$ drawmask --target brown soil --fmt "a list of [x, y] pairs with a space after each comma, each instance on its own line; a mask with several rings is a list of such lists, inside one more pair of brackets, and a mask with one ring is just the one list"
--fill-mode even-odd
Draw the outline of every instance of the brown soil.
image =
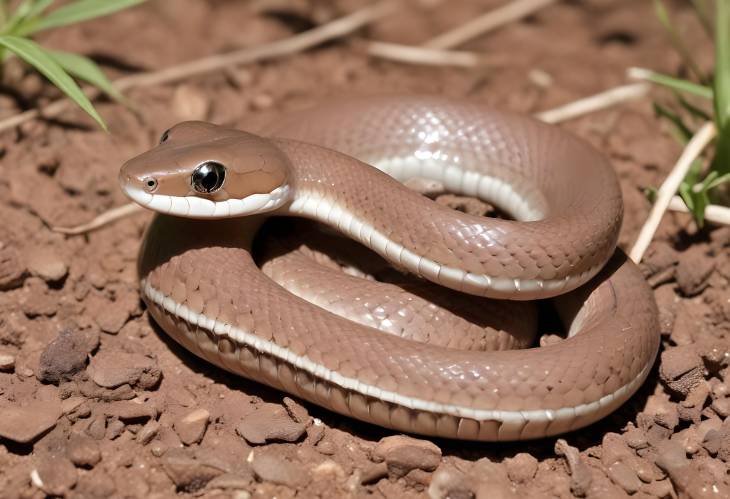
[[[178, 347], [151, 323], [137, 292], [135, 260], [148, 214], [134, 216], [86, 236], [68, 237], [50, 231], [49, 225], [75, 225], [126, 201], [115, 184], [119, 164], [153, 144], [161, 131], [179, 120], [195, 118], [239, 126], [336, 95], [393, 91], [430, 92], [471, 98], [522, 112], [541, 111], [622, 83], [627, 66], [644, 66], [674, 73], [680, 65], [653, 16], [650, 2], [594, 0], [565, 2], [466, 45], [499, 61], [499, 66], [471, 70], [423, 68], [371, 59], [364, 55], [362, 37], [416, 44], [503, 2], [492, 1], [414, 2], [408, 11], [382, 20], [352, 38], [285, 59], [238, 68], [177, 84], [130, 92], [137, 113], [107, 102], [99, 105], [112, 133], [99, 132], [80, 112], [71, 111], [53, 122], [32, 121], [0, 139], [0, 497], [165, 497], [177, 494], [211, 497], [334, 497], [339, 496], [432, 497], [622, 497], [730, 497], [730, 397], [727, 336], [730, 331], [730, 229], [712, 228], [697, 234], [685, 215], [667, 215], [643, 265], [654, 289], [661, 313], [663, 348], [655, 370], [636, 397], [602, 422], [559, 439], [505, 444], [418, 440], [339, 416], [218, 370]], [[264, 43], [363, 6], [364, 1], [237, 1], [159, 0], [137, 9], [49, 34], [43, 43], [96, 56], [113, 75], [161, 67], [238, 47]], [[664, 133], [647, 100], [591, 115], [563, 125], [609, 154], [620, 175], [627, 207], [621, 246], [629, 245], [649, 211], [641, 188], [659, 183], [679, 153], [679, 146]], [[55, 97], [55, 91], [35, 75], [11, 63], [4, 78], [15, 90], [0, 94], [0, 118]], [[711, 64], [711, 52], [689, 12], [678, 5], [681, 29], [693, 40], [705, 65]]]

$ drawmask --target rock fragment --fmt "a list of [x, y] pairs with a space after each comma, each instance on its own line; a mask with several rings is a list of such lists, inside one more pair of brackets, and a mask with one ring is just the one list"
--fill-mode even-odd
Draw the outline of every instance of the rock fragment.
[[0, 372], [12, 372], [15, 367], [15, 358], [13, 355], [5, 353], [0, 353]]
[[[78, 483], [74, 489], [75, 494], [80, 498], [92, 498], [97, 499], [113, 497], [117, 496], [115, 483], [112, 477], [104, 472], [96, 471], [93, 473], [84, 474], [79, 478]], [[126, 494], [129, 492], [125, 490]]]
[[640, 267], [645, 277], [649, 280], [650, 284], [654, 287], [673, 278], [675, 273], [675, 267], [678, 261], [678, 253], [668, 244], [664, 242], [658, 241], [651, 244], [647, 250]]
[[95, 415], [89, 422], [85, 430], [85, 433], [92, 438], [96, 440], [101, 440], [105, 437], [106, 433], [106, 418], [102, 415]]
[[258, 480], [291, 487], [300, 487], [306, 485], [309, 481], [309, 476], [300, 464], [295, 463], [272, 453], [257, 453], [252, 456], [251, 463], [251, 467], [255, 476]]
[[45, 282], [57, 282], [64, 278], [68, 272], [68, 266], [60, 256], [52, 248], [43, 246], [34, 247], [25, 253], [25, 257], [27, 268], [32, 274], [42, 278]]
[[111, 334], [116, 334], [121, 330], [137, 307], [137, 300], [136, 295], [129, 290], [123, 289], [119, 289], [119, 295], [112, 299], [100, 294], [93, 294], [86, 300], [88, 312], [102, 331]]
[[17, 250], [0, 241], [0, 290], [6, 290], [15, 288], [21, 286], [26, 275], [27, 271], [25, 267], [21, 262]]
[[102, 410], [107, 416], [116, 418], [125, 422], [138, 422], [149, 419], [154, 419], [157, 415], [157, 411], [154, 406], [137, 399], [129, 401], [118, 401], [109, 403], [102, 406]]
[[472, 481], [465, 473], [451, 465], [445, 465], [439, 467], [433, 475], [429, 486], [427, 492], [430, 499], [465, 498], [475, 498]]
[[693, 245], [679, 255], [679, 260], [676, 271], [676, 280], [680, 289], [685, 296], [692, 296], [700, 293], [707, 285], [710, 277], [715, 268], [715, 259], [708, 257], [707, 250], [705, 245]]
[[555, 453], [560, 456], [564, 457], [568, 465], [571, 477], [571, 483], [570, 488], [574, 495], [578, 497], [584, 497], [588, 494], [592, 481], [592, 474], [590, 468], [580, 455], [579, 451], [574, 447], [569, 446], [564, 439], [557, 439], [555, 446]]
[[92, 468], [101, 461], [101, 454], [98, 443], [91, 438], [82, 434], [74, 434], [70, 438], [66, 448], [66, 452], [67, 456], [74, 465], [85, 468]]
[[65, 497], [77, 482], [78, 476], [76, 469], [70, 460], [63, 456], [47, 455], [41, 457], [39, 462], [31, 472], [31, 482], [49, 496]]
[[305, 431], [305, 426], [301, 423], [293, 420], [288, 411], [280, 405], [267, 403], [260, 406], [253, 412], [245, 416], [236, 428], [236, 432], [240, 435], [248, 442], [252, 444], [263, 444], [272, 441], [294, 442], [300, 439]]
[[398, 478], [404, 476], [414, 469], [419, 469], [425, 471], [434, 471], [439, 465], [441, 458], [441, 449], [430, 441], [399, 435], [382, 438], [373, 451], [373, 458], [377, 461], [384, 461], [390, 473]]
[[670, 390], [684, 397], [686, 397], [692, 389], [704, 381], [704, 363], [693, 345], [686, 345], [672, 348], [665, 350], [661, 355], [660, 372], [660, 377]]
[[505, 464], [508, 476], [513, 482], [520, 483], [524, 483], [534, 478], [538, 468], [538, 462], [536, 458], [529, 454], [525, 453], [518, 453], [512, 458], [505, 459]]
[[21, 309], [27, 317], [31, 318], [41, 316], [45, 316], [49, 317], [56, 314], [59, 306], [57, 293], [51, 292], [46, 284], [42, 279], [35, 277], [29, 277], [26, 281], [23, 289], [24, 293], [20, 300]]
[[224, 470], [199, 461], [179, 449], [170, 449], [162, 458], [163, 469], [180, 491], [192, 493], [201, 489], [214, 478], [223, 474]]
[[38, 379], [42, 381], [56, 384], [62, 381], [71, 379], [76, 374], [85, 368], [89, 352], [84, 341], [70, 330], [65, 329], [60, 331], [58, 335], [46, 348], [41, 355], [37, 375]]
[[107, 350], [100, 352], [92, 358], [88, 370], [92, 380], [99, 386], [107, 388], [115, 388], [127, 384], [131, 386], [137, 386], [144, 389], [150, 389], [157, 385], [161, 377], [161, 372], [155, 359], [139, 354]]
[[154, 420], [150, 420], [143, 426], [137, 434], [137, 441], [143, 445], [146, 445], [152, 441], [158, 434], [160, 430], [160, 424]]
[[55, 426], [62, 413], [60, 401], [36, 401], [22, 407], [18, 406], [0, 407], [0, 437], [20, 443], [29, 443]]
[[182, 443], [186, 445], [191, 445], [195, 443], [199, 443], [202, 439], [208, 425], [210, 414], [206, 409], [201, 408], [191, 412], [186, 415], [175, 420], [173, 424], [173, 428], [179, 437]]

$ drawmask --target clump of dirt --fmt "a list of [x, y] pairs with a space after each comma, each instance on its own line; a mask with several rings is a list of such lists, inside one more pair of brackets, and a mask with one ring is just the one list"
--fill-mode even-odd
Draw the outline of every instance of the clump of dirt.
[[[50, 226], [80, 224], [109, 208], [126, 202], [115, 184], [118, 167], [126, 159], [151, 146], [163, 130], [182, 119], [204, 119], [240, 127], [337, 95], [406, 91], [462, 96], [527, 113], [546, 109], [620, 84], [627, 66], [644, 66], [672, 73], [681, 64], [668, 46], [648, 3], [597, 0], [561, 3], [468, 44], [465, 48], [495, 56], [501, 65], [467, 69], [415, 67], [367, 58], [361, 38], [419, 44], [500, 2], [412, 2], [406, 12], [381, 20], [351, 38], [282, 60], [236, 68], [174, 85], [130, 91], [135, 110], [105, 102], [99, 105], [112, 133], [99, 132], [81, 112], [70, 111], [55, 122], [33, 121], [0, 136], [0, 490], [3, 497], [140, 497], [182, 495], [213, 497], [335, 497], [339, 496], [432, 497], [730, 497], [727, 471], [730, 460], [730, 342], [730, 228], [713, 228], [697, 233], [686, 215], [668, 214], [643, 266], [659, 306], [664, 346], [656, 367], [638, 394], [604, 421], [557, 439], [501, 444], [434, 441], [400, 435], [336, 415], [218, 370], [177, 346], [153, 325], [138, 297], [135, 261], [149, 214], [141, 214], [78, 238], [51, 232]], [[115, 16], [53, 32], [43, 42], [57, 48], [95, 54], [112, 74], [160, 67], [234, 47], [251, 46], [287, 36], [309, 23], [319, 24], [363, 5], [364, 1], [312, 2], [160, 0]], [[630, 245], [649, 209], [641, 188], [660, 183], [680, 149], [660, 128], [646, 100], [580, 118], [564, 125], [608, 154], [619, 173], [627, 206], [621, 246]], [[38, 77], [17, 67], [4, 75], [18, 95], [0, 94], [0, 117], [12, 115], [30, 103], [44, 103], [58, 94]], [[446, 198], [466, 210], [484, 210], [478, 203]], [[679, 10], [680, 23], [692, 35], [691, 15]]]

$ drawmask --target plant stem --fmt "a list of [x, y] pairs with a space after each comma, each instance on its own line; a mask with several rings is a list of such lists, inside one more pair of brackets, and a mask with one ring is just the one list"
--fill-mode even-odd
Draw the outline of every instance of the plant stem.
[[711, 169], [722, 175], [730, 172], [730, 0], [716, 0], [715, 58], [715, 74], [713, 83], [714, 89], [715, 120], [718, 131], [715, 154], [712, 164]]

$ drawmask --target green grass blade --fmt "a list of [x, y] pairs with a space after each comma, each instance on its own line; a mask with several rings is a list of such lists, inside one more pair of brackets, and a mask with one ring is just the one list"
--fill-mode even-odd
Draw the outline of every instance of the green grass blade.
[[671, 134], [680, 144], [685, 145], [687, 144], [693, 135], [693, 133], [678, 114], [672, 111], [658, 102], [653, 102], [653, 106], [655, 114], [657, 117], [665, 119], [672, 124]]
[[649, 70], [642, 68], [632, 68], [629, 72], [629, 76], [633, 78], [648, 81], [665, 87], [678, 92], [681, 92], [711, 100], [713, 99], [713, 89], [710, 87]]
[[715, 120], [718, 131], [716, 141], [715, 155], [711, 167], [713, 171], [717, 171], [721, 176], [730, 172], [730, 0], [716, 0], [715, 59], [714, 96]]
[[[697, 64], [694, 60], [689, 49], [687, 48], [675, 27], [672, 21], [668, 11], [662, 0], [654, 0], [654, 6], [655, 14], [669, 36], [670, 42], [681, 57], [689, 69], [701, 83], [705, 81], [705, 77]], [[721, 2], [725, 0], [717, 0]]]
[[719, 129], [723, 129], [728, 123], [728, 119], [730, 116], [730, 0], [716, 0], [715, 60], [715, 67], [714, 86], [716, 123]]
[[730, 182], [730, 173], [721, 176], [717, 176], [716, 178], [709, 182], [707, 182], [706, 188], [708, 191], [713, 189], [719, 186]]
[[707, 111], [701, 108], [695, 104], [689, 101], [681, 94], [677, 93], [676, 95], [679, 103], [691, 116], [695, 118], [702, 123], [712, 120], [711, 111]]
[[142, 3], [146, 0], [78, 0], [61, 7], [28, 25], [21, 33], [26, 35], [34, 33], [44, 30], [64, 26], [105, 16]]
[[705, 0], [691, 0], [692, 4], [700, 22], [707, 33], [711, 38], [713, 33], [713, 28], [709, 9]]
[[30, 19], [39, 16], [52, 4], [54, 0], [36, 0], [33, 6], [29, 12], [28, 12], [26, 17]]
[[87, 57], [67, 52], [47, 50], [48, 54], [67, 72], [78, 79], [85, 81], [96, 87], [113, 99], [121, 103], [126, 103], [125, 98], [116, 90], [112, 84], [96, 63]]
[[28, 39], [8, 35], [0, 37], [0, 46], [7, 48], [46, 77], [88, 114], [106, 131], [106, 125], [89, 100], [76, 83], [51, 56], [44, 49], [34, 42]]
[[16, 10], [12, 18], [5, 29], [3, 30], [3, 34], [15, 35], [24, 33], [29, 25], [37, 21], [37, 18], [52, 4], [54, 0], [28, 0], [19, 6]]
[[22, 0], [15, 8], [7, 20], [7, 22], [3, 24], [2, 30], [2, 34], [12, 34], [17, 28], [26, 18], [31, 10], [36, 0]]

